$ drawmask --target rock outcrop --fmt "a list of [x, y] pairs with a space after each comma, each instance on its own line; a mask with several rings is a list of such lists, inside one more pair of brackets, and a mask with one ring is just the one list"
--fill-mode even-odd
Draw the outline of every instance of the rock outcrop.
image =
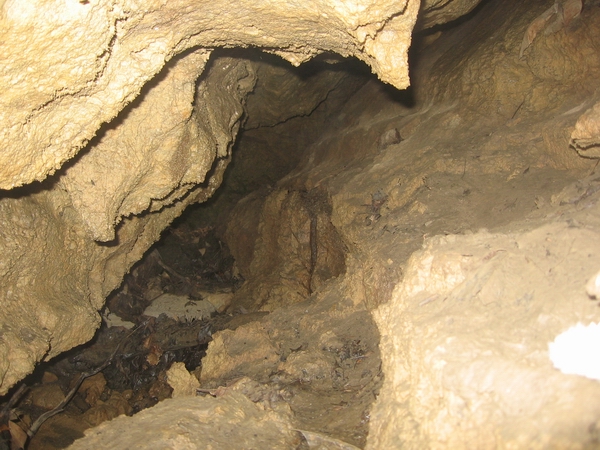
[[232, 5], [227, 1], [206, 3], [201, 6], [189, 1], [87, 1], [48, 0], [40, 2], [4, 1], [2, 7], [2, 39], [6, 51], [3, 55], [2, 85], [6, 88], [2, 97], [2, 142], [5, 148], [1, 161], [0, 188], [8, 189], [44, 178], [58, 169], [92, 139], [102, 124], [112, 121], [124, 107], [138, 97], [143, 87], [162, 70], [166, 62], [190, 48], [204, 48], [204, 60], [215, 47], [258, 47], [277, 54], [296, 66], [323, 52], [332, 52], [347, 56], [355, 56], [367, 62], [382, 79], [400, 88], [408, 86], [407, 52], [419, 5], [418, 1], [343, 2], [313, 1], [301, 4], [262, 4], [249, 1]]
[[[591, 52], [600, 33], [597, 7], [588, 7], [570, 24], [546, 31], [542, 30], [521, 55], [523, 35], [549, 6], [525, 4], [509, 11], [500, 3], [489, 2], [471, 22], [446, 32], [423, 53], [412, 70], [416, 80], [412, 98], [401, 95], [390, 101], [389, 92], [375, 82], [367, 83], [329, 122], [329, 128], [312, 144], [298, 168], [277, 184], [265, 197], [249, 196], [234, 210], [227, 237], [235, 249], [236, 230], [256, 229], [251, 265], [242, 268], [253, 276], [238, 294], [245, 306], [272, 310], [308, 295], [306, 269], [309, 258], [309, 219], [305, 208], [292, 199], [319, 192], [332, 205], [326, 218], [346, 248], [344, 273], [329, 281], [324, 290], [335, 291], [341, 305], [330, 310], [332, 324], [348, 298], [357, 303], [357, 309], [373, 309], [381, 339], [384, 384], [371, 412], [367, 448], [529, 448], [593, 446], [597, 442], [600, 392], [597, 381], [559, 372], [549, 357], [548, 344], [571, 326], [600, 322], [600, 312], [584, 288], [599, 268], [595, 257], [600, 251], [598, 178], [593, 153], [582, 152], [598, 143], [596, 93], [600, 59]], [[236, 350], [235, 335], [209, 348], [205, 363], [216, 368]], [[312, 346], [302, 347], [306, 361], [322, 361], [326, 352]], [[581, 342], [569, 352], [586, 356], [598, 343]], [[310, 307], [324, 309], [323, 292], [318, 290]], [[240, 333], [239, 340], [251, 348], [261, 342]], [[302, 321], [310, 324], [316, 317], [307, 306]], [[243, 225], [242, 218], [258, 222], [255, 226]], [[321, 252], [330, 253], [326, 239]]]

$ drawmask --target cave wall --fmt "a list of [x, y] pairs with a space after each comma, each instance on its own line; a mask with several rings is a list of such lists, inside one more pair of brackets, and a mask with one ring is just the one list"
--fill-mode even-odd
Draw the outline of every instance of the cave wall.
[[[143, 86], [161, 70], [167, 61], [188, 48], [241, 47], [253, 46], [266, 48], [297, 65], [324, 51], [331, 51], [345, 56], [356, 55], [367, 62], [387, 81], [401, 88], [408, 85], [406, 53], [419, 2], [354, 2], [350, 5], [333, 2], [313, 2], [289, 5], [272, 4], [268, 9], [254, 2], [237, 3], [233, 8], [228, 2], [204, 4], [201, 9], [194, 3], [157, 1], [141, 3], [126, 1], [79, 2], [63, 0], [38, 2], [2, 1], [3, 38], [7, 51], [4, 55], [3, 84], [12, 87], [3, 94], [3, 142], [21, 142], [21, 149], [7, 149], [4, 153], [1, 188], [10, 188], [43, 178], [56, 170], [90, 140], [102, 124], [111, 120], [140, 93]], [[391, 51], [385, 48], [390, 38], [398, 41]]]
[[[190, 80], [198, 76], [197, 59], [193, 56], [184, 63], [171, 67], [163, 80], [151, 89], [147, 97], [150, 101], [127, 116], [136, 131], [139, 118], [154, 122], [156, 115], [156, 96], [166, 99], [177, 98], [174, 92], [188, 100], [172, 103], [173, 121], [162, 121], [168, 131], [160, 142], [150, 131], [134, 139], [126, 130], [119, 142], [119, 135], [129, 127], [107, 129], [95, 147], [101, 152], [90, 151], [80, 156], [76, 162], [45, 181], [11, 191], [2, 200], [2, 245], [5, 250], [3, 277], [2, 347], [6, 357], [2, 359], [5, 389], [32, 370], [38, 360], [54, 356], [92, 337], [99, 323], [99, 312], [107, 295], [120, 284], [123, 275], [159, 237], [165, 225], [181, 214], [187, 205], [208, 198], [218, 186], [228, 161], [227, 150], [217, 158], [218, 139], [226, 150], [229, 138], [231, 142], [242, 110], [240, 98], [252, 84], [247, 82], [248, 72], [245, 62], [222, 59], [214, 66], [219, 70], [216, 79], [209, 74], [200, 82], [197, 95]], [[229, 101], [221, 111], [224, 116], [205, 120], [202, 109], [190, 107], [195, 94], [199, 99], [216, 96]], [[114, 214], [127, 201], [136, 208], [151, 209], [146, 214], [126, 217], [116, 229], [106, 222], [106, 217]], [[140, 192], [160, 189], [164, 193], [158, 198], [140, 198]], [[110, 242], [101, 244], [93, 238], [96, 232], [109, 234]], [[102, 193], [107, 196], [101, 202], [89, 193]], [[223, 89], [223, 72], [231, 77], [225, 79], [228, 85]], [[213, 176], [199, 185], [210, 170]], [[185, 197], [169, 207], [169, 202], [180, 197]]]
[[[586, 292], [586, 282], [596, 276], [600, 246], [595, 143], [582, 137], [594, 134], [600, 59], [594, 50], [599, 37], [599, 6], [589, 4], [573, 19], [546, 2], [520, 3], [508, 9], [500, 2], [489, 2], [459, 27], [415, 37], [412, 44], [422, 51], [412, 59], [413, 91], [400, 95], [373, 81], [366, 84], [329, 119], [323, 135], [309, 146], [298, 167], [271, 189], [248, 196], [233, 210], [226, 237], [232, 248], [247, 255], [241, 272], [251, 274], [250, 281], [235, 296], [248, 309], [272, 310], [306, 299], [310, 254], [310, 215], [304, 204], [293, 200], [317, 193], [329, 203], [318, 222], [331, 225], [345, 254], [344, 269], [326, 280], [311, 298], [317, 306], [333, 290], [342, 302], [353, 301], [357, 310], [372, 310], [380, 332], [385, 383], [371, 412], [368, 448], [578, 448], [597, 445], [600, 390], [596, 380], [560, 372], [549, 358], [548, 344], [573, 325], [600, 322], [598, 306]], [[218, 368], [232, 351], [222, 342], [209, 349], [205, 365]], [[592, 340], [570, 350], [590, 359], [596, 344]], [[323, 254], [329, 254], [330, 242], [323, 230]], [[316, 361], [323, 355], [315, 348], [307, 359]], [[240, 234], [245, 229], [255, 230], [251, 239]]]
[[[184, 1], [171, 2], [89, 1], [56, 0], [39, 2], [3, 1], [1, 7], [3, 53], [1, 110], [2, 132], [1, 172], [3, 241], [2, 324], [1, 394], [33, 369], [36, 362], [53, 356], [89, 339], [100, 322], [98, 312], [107, 294], [119, 284], [122, 276], [188, 204], [206, 200], [220, 184], [242, 116], [246, 95], [253, 89], [256, 78], [250, 63], [223, 58], [211, 65], [208, 58], [215, 47], [261, 47], [297, 65], [325, 51], [360, 58], [385, 80], [401, 88], [408, 85], [407, 52], [419, 5], [418, 1], [337, 3], [320, 1], [298, 4], [270, 4], [269, 9], [256, 2], [198, 4]], [[387, 49], [391, 38], [396, 45]]]

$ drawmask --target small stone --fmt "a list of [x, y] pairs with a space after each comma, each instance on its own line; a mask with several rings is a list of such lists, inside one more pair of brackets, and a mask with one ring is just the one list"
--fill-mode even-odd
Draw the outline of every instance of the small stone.
[[58, 381], [58, 377], [55, 374], [45, 371], [42, 377], [42, 384], [47, 384], [54, 383]]
[[215, 306], [207, 300], [192, 300], [186, 296], [181, 296], [170, 294], [163, 294], [152, 302], [152, 304], [144, 311], [144, 315], [158, 318], [162, 314], [174, 319], [184, 321], [201, 320], [211, 317], [216, 311]]
[[33, 405], [44, 409], [51, 410], [60, 404], [65, 398], [65, 396], [58, 384], [48, 384], [32, 388], [31, 395]]
[[195, 395], [196, 389], [200, 387], [200, 385], [196, 377], [186, 370], [184, 363], [180, 362], [173, 364], [167, 372], [168, 383], [173, 389], [172, 398]]
[[378, 150], [382, 150], [392, 145], [400, 143], [403, 140], [399, 132], [395, 127], [384, 132], [380, 137], [378, 141]]

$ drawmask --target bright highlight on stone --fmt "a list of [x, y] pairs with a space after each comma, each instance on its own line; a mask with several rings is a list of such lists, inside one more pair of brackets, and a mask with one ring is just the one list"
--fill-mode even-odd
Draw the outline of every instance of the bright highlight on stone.
[[549, 348], [550, 358], [556, 368], [566, 374], [581, 375], [593, 379], [600, 380], [600, 324], [592, 323], [587, 326], [580, 323], [557, 336], [553, 342], [549, 343]]

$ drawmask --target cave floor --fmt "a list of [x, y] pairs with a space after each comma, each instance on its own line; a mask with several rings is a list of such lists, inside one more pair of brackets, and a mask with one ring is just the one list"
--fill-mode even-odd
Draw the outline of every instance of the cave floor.
[[[41, 367], [31, 379], [37, 379], [19, 405], [20, 425], [25, 429], [40, 415], [56, 406], [71, 390], [82, 373], [89, 373], [107, 361], [112, 361], [102, 372], [85, 379], [63, 412], [47, 419], [28, 445], [30, 450], [66, 448], [87, 429], [122, 414], [132, 415], [171, 396], [173, 391], [168, 382], [167, 371], [174, 362], [184, 362], [186, 369], [201, 379], [202, 358], [213, 333], [257, 323], [266, 330], [272, 341], [254, 352], [271, 353], [274, 345], [285, 370], [273, 371], [270, 367], [252, 377], [261, 383], [244, 384], [243, 373], [245, 345], [244, 338], [232, 343], [229, 351], [239, 354], [240, 375], [201, 384], [197, 395], [213, 395], [216, 388], [244, 385], [244, 393], [255, 402], [267, 402], [270, 408], [287, 404], [295, 418], [295, 426], [306, 433], [306, 440], [335, 440], [362, 447], [366, 444], [370, 405], [378, 393], [382, 380], [376, 328], [367, 311], [356, 312], [352, 303], [344, 305], [333, 292], [317, 303], [312, 299], [272, 313], [240, 311], [230, 304], [221, 304], [221, 311], [201, 319], [185, 317], [147, 316], [142, 313], [161, 293], [185, 295], [189, 303], [198, 302], [209, 292], [233, 292], [241, 281], [232, 276], [232, 260], [224, 244], [215, 237], [213, 229], [192, 230], [184, 223], [172, 228], [166, 238], [138, 264], [126, 278], [122, 287], [109, 298], [105, 322], [92, 342], [64, 354]], [[322, 348], [322, 360], [315, 360], [305, 349]], [[219, 251], [211, 251], [211, 245]]]
[[[86, 381], [64, 412], [48, 420], [31, 442], [29, 449], [51, 449], [64, 448], [83, 435], [83, 431], [121, 414], [133, 414], [171, 396], [166, 371], [174, 361], [184, 361], [187, 369], [202, 380], [202, 358], [213, 333], [227, 333], [227, 349], [237, 367], [227, 371], [228, 376], [201, 383], [198, 395], [214, 395], [219, 388], [241, 389], [252, 401], [291, 411], [294, 428], [307, 431], [307, 437], [335, 440], [359, 447], [365, 447], [371, 407], [379, 392], [383, 379], [379, 349], [379, 333], [369, 311], [340, 296], [339, 279], [322, 285], [318, 293], [299, 303], [267, 312], [250, 312], [225, 302], [211, 318], [198, 319], [143, 316], [143, 310], [157, 297], [165, 293], [188, 297], [191, 302], [200, 301], [207, 292], [235, 292], [244, 281], [234, 276], [233, 261], [225, 245], [216, 238], [212, 229], [193, 229], [183, 222], [172, 227], [169, 234], [127, 277], [122, 288], [107, 301], [111, 312], [138, 325], [133, 332], [121, 326], [102, 327], [93, 343], [68, 353], [44, 368], [43, 382], [33, 387], [21, 406], [22, 414], [34, 417], [64, 397], [79, 374], [102, 364], [120, 343], [124, 343], [107, 369]], [[368, 234], [382, 259], [407, 260], [428, 234], [468, 234], [492, 224], [509, 233], [539, 219], [563, 221], [553, 204], [571, 208], [594, 206], [598, 180], [593, 173], [586, 179], [574, 184], [568, 172], [526, 168], [507, 176], [471, 173], [467, 166], [462, 173], [430, 175], [414, 193], [412, 205], [425, 205], [425, 214], [406, 207], [395, 210], [384, 200], [375, 215], [367, 201], [354, 223]], [[274, 364], [255, 365], [260, 357], [278, 359], [279, 370], [273, 370]], [[521, 240], [519, 244], [535, 255], [537, 242]], [[423, 306], [446, 300], [432, 296], [422, 302]], [[491, 249], [489, 259], [504, 251]]]

